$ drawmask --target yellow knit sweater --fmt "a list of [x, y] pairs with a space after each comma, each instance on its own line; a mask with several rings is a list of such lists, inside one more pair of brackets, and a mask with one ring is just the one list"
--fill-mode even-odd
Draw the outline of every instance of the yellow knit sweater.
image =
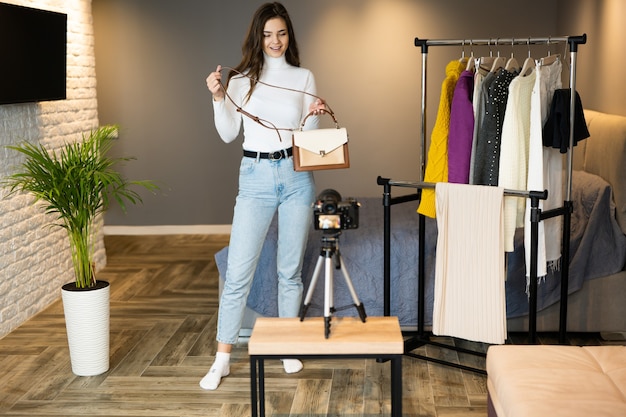
[[[424, 182], [430, 182], [435, 183], [448, 181], [448, 139], [452, 98], [456, 84], [460, 75], [467, 65], [459, 60], [452, 60], [446, 66], [446, 77], [442, 84], [440, 100], [436, 121], [431, 134], [431, 138], [424, 178]], [[417, 211], [421, 214], [434, 218], [436, 217], [435, 194], [435, 189], [423, 189], [422, 194], [421, 201]]]

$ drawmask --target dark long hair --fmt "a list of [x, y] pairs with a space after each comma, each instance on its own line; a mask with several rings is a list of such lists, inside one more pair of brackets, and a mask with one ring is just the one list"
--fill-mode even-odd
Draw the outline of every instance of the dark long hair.
[[231, 78], [239, 72], [248, 71], [248, 75], [252, 78], [250, 82], [250, 89], [246, 98], [249, 99], [256, 85], [256, 81], [260, 76], [264, 64], [263, 45], [264, 39], [263, 32], [267, 21], [274, 18], [282, 18], [286, 23], [289, 39], [289, 43], [285, 55], [286, 61], [291, 65], [298, 67], [300, 66], [299, 52], [292, 23], [286, 8], [278, 2], [264, 4], [258, 8], [253, 17], [242, 47], [242, 60], [235, 68], [236, 71], [229, 71], [227, 86]]

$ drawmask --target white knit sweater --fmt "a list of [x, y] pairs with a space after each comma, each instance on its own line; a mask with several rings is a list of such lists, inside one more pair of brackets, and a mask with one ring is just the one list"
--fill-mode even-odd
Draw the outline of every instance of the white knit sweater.
[[[536, 74], [535, 71], [526, 76], [518, 76], [511, 81], [502, 131], [500, 150], [500, 159], [498, 183], [500, 187], [517, 190], [527, 190], [527, 185], [530, 131], [531, 96], [535, 82]], [[514, 240], [515, 228], [524, 226], [524, 219], [526, 202], [524, 198], [508, 196], [504, 201], [504, 230], [505, 234], [504, 241], [505, 251], [510, 252], [514, 251]]]
[[[250, 87], [250, 79], [243, 76], [234, 76], [229, 83], [228, 92], [234, 101], [246, 111], [253, 115], [270, 122], [279, 128], [296, 129], [308, 112], [309, 105], [316, 99], [308, 94], [275, 88], [258, 83], [250, 99], [246, 102], [246, 96]], [[235, 105], [226, 97], [220, 101], [213, 101], [215, 125], [222, 140], [227, 143], [234, 141], [238, 136], [243, 122], [243, 149], [260, 152], [271, 152], [291, 147], [292, 137], [291, 132], [286, 130], [279, 130], [282, 142], [275, 130], [266, 128], [237, 111]], [[284, 57], [276, 58], [265, 56], [265, 62], [260, 81], [276, 86], [305, 91], [312, 94], [316, 94], [316, 87], [314, 77], [310, 70], [289, 65]], [[318, 121], [318, 117], [308, 117], [305, 129], [316, 128]]]

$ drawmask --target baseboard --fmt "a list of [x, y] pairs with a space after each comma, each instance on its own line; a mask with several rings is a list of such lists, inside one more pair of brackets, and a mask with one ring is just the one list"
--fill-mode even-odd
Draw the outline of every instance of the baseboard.
[[602, 339], [606, 341], [625, 341], [626, 339], [626, 332], [621, 332], [617, 331], [615, 332], [601, 332], [600, 334]]
[[181, 234], [230, 234], [231, 230], [231, 224], [226, 225], [165, 225], [143, 226], [121, 226], [107, 225], [103, 226], [103, 233], [106, 235], [158, 235]]

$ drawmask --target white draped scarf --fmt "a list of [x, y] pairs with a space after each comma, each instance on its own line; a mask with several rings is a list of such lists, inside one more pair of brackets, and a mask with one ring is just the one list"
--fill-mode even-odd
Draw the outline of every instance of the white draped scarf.
[[500, 187], [446, 183], [437, 183], [436, 188], [436, 210], [438, 231], [435, 278], [433, 317], [433, 333], [437, 335], [445, 335], [493, 344], [503, 344], [507, 336], [506, 319], [504, 242], [503, 223], [503, 199], [504, 189]]

